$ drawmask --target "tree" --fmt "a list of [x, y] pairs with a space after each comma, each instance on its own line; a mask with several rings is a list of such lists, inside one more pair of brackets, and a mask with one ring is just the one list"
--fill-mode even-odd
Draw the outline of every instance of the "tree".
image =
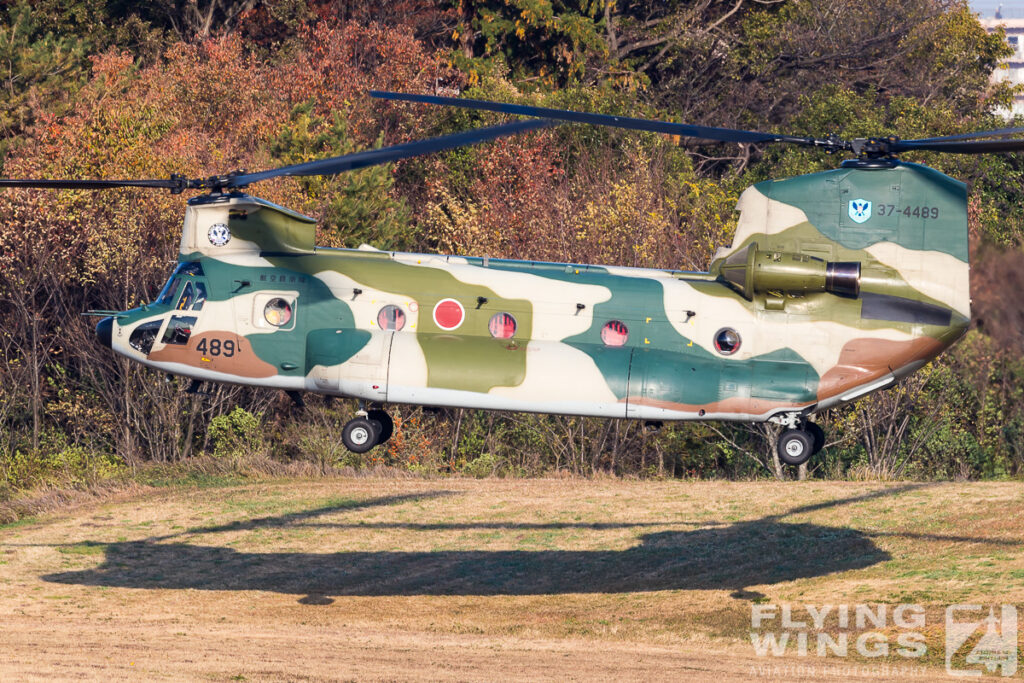
[[[332, 177], [312, 177], [299, 179], [299, 184], [312, 202], [321, 207], [323, 233], [334, 245], [354, 247], [367, 243], [382, 249], [409, 248], [412, 239], [409, 210], [403, 201], [393, 196], [394, 180], [391, 164], [366, 168]], [[358, 148], [348, 134], [348, 125], [340, 112], [334, 112], [330, 123], [313, 113], [313, 102], [309, 101], [294, 108], [289, 122], [270, 144], [270, 151], [280, 164], [293, 164], [356, 152]], [[381, 146], [382, 139], [378, 138], [376, 146]]]
[[[262, 4], [270, 4], [266, 0], [154, 0], [150, 12], [163, 18], [181, 40], [189, 43], [200, 42], [216, 35], [228, 34], [235, 30], [246, 14]], [[285, 4], [280, 2], [272, 4]]]
[[15, 4], [5, 6], [0, 13], [0, 83], [2, 90], [0, 97], [0, 152], [5, 156], [13, 138], [23, 133], [34, 118], [34, 109], [41, 104], [45, 107], [53, 107], [64, 96], [77, 89], [85, 79], [86, 46], [82, 38], [58, 36], [44, 28], [27, 0], [21, 0]]

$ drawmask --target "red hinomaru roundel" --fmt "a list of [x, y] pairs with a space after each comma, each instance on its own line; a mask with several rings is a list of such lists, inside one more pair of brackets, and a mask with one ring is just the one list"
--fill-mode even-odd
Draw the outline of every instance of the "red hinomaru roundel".
[[433, 318], [438, 327], [444, 330], [448, 331], [456, 329], [461, 325], [464, 320], [465, 314], [463, 306], [457, 301], [449, 297], [438, 302], [433, 309]]

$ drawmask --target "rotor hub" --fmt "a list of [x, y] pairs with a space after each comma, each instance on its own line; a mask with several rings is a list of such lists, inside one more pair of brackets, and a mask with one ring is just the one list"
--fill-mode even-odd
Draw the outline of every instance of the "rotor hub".
[[894, 148], [901, 139], [895, 136], [890, 136], [882, 138], [855, 138], [849, 142], [849, 149], [861, 159], [881, 159], [894, 157]]

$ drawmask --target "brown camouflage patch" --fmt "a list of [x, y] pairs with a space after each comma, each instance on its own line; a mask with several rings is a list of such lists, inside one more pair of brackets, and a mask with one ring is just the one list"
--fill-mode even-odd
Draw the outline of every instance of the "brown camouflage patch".
[[844, 345], [837, 364], [823, 375], [819, 383], [818, 394], [819, 401], [841, 394], [865, 383], [885, 375], [915, 361], [933, 359], [945, 346], [940, 340], [930, 337], [922, 337], [904, 342], [867, 338], [854, 339]]
[[[185, 345], [166, 344], [161, 350], [153, 352], [148, 356], [149, 361], [179, 363], [210, 371], [237, 375], [242, 377], [259, 378], [277, 375], [277, 369], [256, 355], [249, 341], [244, 337], [228, 331], [209, 331], [193, 335]], [[198, 350], [201, 345], [204, 351]]]

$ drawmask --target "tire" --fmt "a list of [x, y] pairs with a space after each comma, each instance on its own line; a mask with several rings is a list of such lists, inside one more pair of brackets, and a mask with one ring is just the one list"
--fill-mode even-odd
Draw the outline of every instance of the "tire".
[[821, 451], [825, 443], [825, 434], [821, 427], [817, 424], [812, 422], [807, 422], [805, 426], [806, 431], [810, 433], [813, 438], [813, 450], [812, 455]]
[[814, 452], [814, 437], [809, 432], [798, 429], [788, 429], [781, 434], [777, 443], [777, 454], [783, 463], [794, 466], [798, 466], [806, 462]]
[[367, 452], [377, 445], [377, 439], [378, 431], [373, 422], [365, 418], [358, 417], [349, 421], [343, 428], [342, 439], [346, 448], [355, 453], [363, 453]]
[[368, 411], [368, 419], [378, 422], [380, 427], [377, 443], [379, 445], [386, 443], [393, 435], [394, 425], [392, 418], [386, 411], [378, 409]]

